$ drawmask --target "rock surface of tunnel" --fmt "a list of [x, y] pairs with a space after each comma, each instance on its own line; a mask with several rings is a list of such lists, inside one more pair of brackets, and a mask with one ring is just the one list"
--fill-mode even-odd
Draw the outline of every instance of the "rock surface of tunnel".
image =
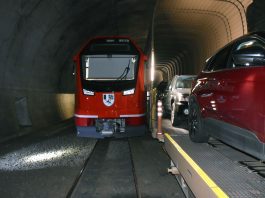
[[73, 117], [75, 83], [74, 82], [72, 57], [89, 38], [100, 35], [122, 35], [129, 36], [144, 49], [146, 53], [150, 54], [152, 39], [154, 45], [156, 66], [156, 70], [162, 74], [164, 80], [170, 80], [174, 74], [197, 74], [203, 66], [204, 61], [215, 51], [230, 41], [249, 32], [263, 30], [265, 26], [264, 14], [265, 4], [263, 0], [205, 0], [201, 1], [191, 0], [112, 0], [108, 1], [90, 0], [75, 1], [73, 0], [59, 1], [43, 0], [13, 0], [0, 2], [0, 83], [1, 90], [0, 105], [0, 136], [1, 140], [22, 135], [67, 119]]

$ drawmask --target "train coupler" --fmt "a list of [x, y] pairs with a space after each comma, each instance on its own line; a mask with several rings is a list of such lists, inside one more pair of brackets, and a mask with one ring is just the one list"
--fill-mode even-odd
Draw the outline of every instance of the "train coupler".
[[115, 133], [121, 133], [125, 132], [125, 119], [97, 119], [95, 123], [96, 131], [100, 133], [105, 137], [111, 136]]

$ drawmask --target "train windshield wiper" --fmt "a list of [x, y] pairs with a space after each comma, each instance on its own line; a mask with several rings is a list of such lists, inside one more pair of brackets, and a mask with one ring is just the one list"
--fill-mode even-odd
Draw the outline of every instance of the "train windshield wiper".
[[129, 62], [127, 66], [125, 68], [123, 72], [116, 80], [124, 80], [125, 78], [125, 81], [130, 70], [130, 59]]

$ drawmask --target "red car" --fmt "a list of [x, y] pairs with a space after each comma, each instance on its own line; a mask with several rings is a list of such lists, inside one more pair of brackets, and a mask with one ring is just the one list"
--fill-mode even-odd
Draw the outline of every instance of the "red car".
[[258, 32], [243, 36], [230, 43], [220, 50], [208, 60], [204, 69], [198, 76], [193, 86], [189, 102], [189, 131], [190, 139], [195, 142], [207, 142], [210, 136], [221, 140], [226, 143], [231, 145], [260, 159], [265, 160], [265, 76], [265, 32]]

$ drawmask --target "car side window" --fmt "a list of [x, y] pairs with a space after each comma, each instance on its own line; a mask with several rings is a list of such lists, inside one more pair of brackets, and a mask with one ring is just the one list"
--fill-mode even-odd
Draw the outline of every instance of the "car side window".
[[181, 81], [177, 81], [176, 84], [175, 88], [184, 88], [184, 83]]
[[222, 70], [227, 68], [227, 61], [233, 45], [231, 44], [227, 46], [221, 50], [215, 55], [210, 64], [211, 71], [215, 71]]
[[205, 67], [204, 67], [203, 71], [211, 71], [212, 69], [211, 64], [210, 64], [213, 58], [214, 57], [211, 57], [207, 59], [205, 63]]
[[169, 92], [170, 90], [171, 92], [174, 87], [176, 79], [176, 76], [174, 76], [171, 81], [168, 88]]
[[255, 38], [251, 38], [253, 39], [243, 40], [239, 41], [235, 46], [232, 52], [232, 56], [229, 65], [230, 68], [237, 68], [253, 66], [258, 66], [265, 65], [265, 43]]

